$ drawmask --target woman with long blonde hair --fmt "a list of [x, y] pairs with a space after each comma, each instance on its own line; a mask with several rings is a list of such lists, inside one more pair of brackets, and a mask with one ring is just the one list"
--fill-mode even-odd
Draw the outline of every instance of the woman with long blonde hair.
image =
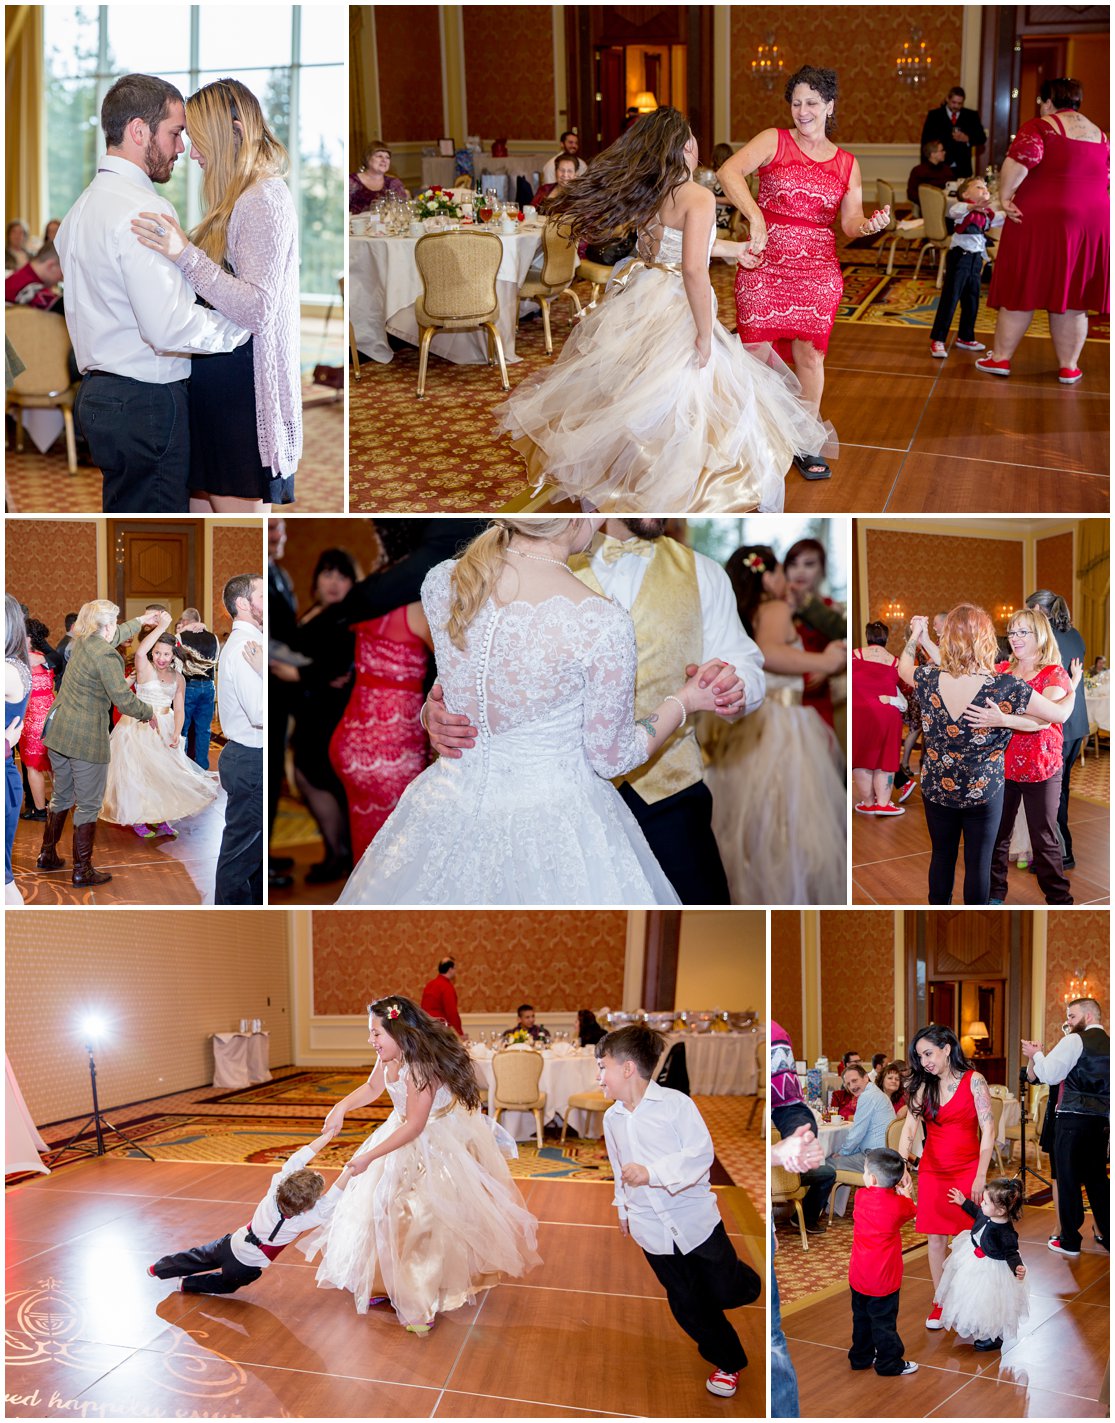
[[302, 444], [297, 217], [285, 180], [289, 159], [251, 91], [235, 79], [221, 79], [199, 89], [185, 104], [192, 157], [203, 171], [204, 218], [190, 238], [169, 215], [142, 212], [131, 224], [139, 241], [173, 261], [202, 300], [251, 333], [249, 341], [232, 352], [193, 358], [190, 389], [191, 513], [267, 513], [272, 504], [291, 503]]
[[1064, 722], [1071, 712], [1074, 698], [1055, 702], [996, 665], [997, 643], [993, 622], [983, 608], [961, 603], [948, 613], [937, 650], [940, 663], [916, 668], [914, 654], [919, 641], [929, 649], [927, 616], [918, 615], [911, 619], [911, 635], [899, 660], [899, 678], [915, 686], [921, 711], [925, 747], [921, 765], [922, 801], [932, 846], [929, 874], [929, 903], [951, 903], [957, 856], [963, 839], [965, 868], [964, 904], [987, 905], [990, 897], [991, 862], [1002, 813], [1004, 793], [1004, 754], [1011, 737], [1006, 717], [1025, 714], [1041, 724]]
[[421, 591], [446, 707], [476, 727], [477, 748], [460, 759], [443, 758], [411, 782], [347, 883], [339, 904], [677, 904], [678, 899], [612, 780], [648, 760], [697, 710], [716, 710], [716, 690], [701, 688], [702, 669], [686, 681], [685, 662], [698, 663], [700, 648], [679, 659], [678, 690], [638, 722], [634, 710], [637, 653], [630, 615], [579, 580], [569, 561], [587, 550], [602, 519], [526, 517], [496, 519], [461, 554], [432, 568]]

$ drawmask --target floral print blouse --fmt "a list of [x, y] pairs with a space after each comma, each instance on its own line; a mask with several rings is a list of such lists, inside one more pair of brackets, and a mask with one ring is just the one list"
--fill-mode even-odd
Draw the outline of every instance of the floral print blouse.
[[[921, 770], [922, 796], [937, 803], [959, 809], [976, 807], [993, 799], [1004, 787], [1005, 750], [1014, 732], [1008, 727], [975, 728], [963, 719], [951, 722], [939, 689], [940, 669], [935, 665], [916, 669], [914, 675], [925, 747]], [[1032, 694], [1031, 686], [1012, 676], [1000, 673], [988, 678], [984, 687], [972, 699], [975, 704], [997, 704], [1005, 714], [1023, 714]]]

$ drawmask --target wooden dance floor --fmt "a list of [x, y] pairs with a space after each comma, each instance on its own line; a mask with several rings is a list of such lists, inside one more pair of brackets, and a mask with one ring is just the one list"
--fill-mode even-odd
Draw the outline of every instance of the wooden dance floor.
[[998, 1354], [980, 1354], [953, 1332], [930, 1332], [923, 1326], [934, 1296], [926, 1249], [906, 1256], [898, 1322], [906, 1357], [920, 1364], [918, 1372], [905, 1378], [880, 1378], [871, 1370], [853, 1373], [846, 1358], [851, 1336], [850, 1300], [843, 1286], [827, 1298], [793, 1307], [782, 1318], [799, 1384], [802, 1416], [863, 1418], [910, 1417], [998, 1418], [1003, 1417], [1103, 1417], [1108, 1415], [1109, 1301], [1109, 1257], [1092, 1239], [1090, 1214], [1085, 1221], [1083, 1254], [1074, 1262], [1048, 1251], [1045, 1241], [1057, 1229], [1055, 1211], [1028, 1207], [1019, 1228], [1021, 1253], [1028, 1272], [1030, 1314], [1017, 1341]]
[[[906, 815], [888, 819], [852, 814], [853, 904], [927, 904], [930, 843], [918, 788], [905, 803]], [[1070, 795], [1068, 811], [1076, 868], [1067, 871], [1075, 904], [1105, 904], [1109, 902], [1110, 807]], [[1010, 863], [1006, 904], [1013, 906], [1046, 904], [1035, 875]], [[961, 848], [952, 902], [959, 904], [963, 899], [963, 852]]]
[[1076, 387], [1062, 387], [1056, 379], [1056, 361], [1049, 340], [1025, 338], [1005, 380], [974, 370], [975, 355], [953, 350], [945, 361], [928, 356], [928, 333], [919, 328], [836, 323], [828, 349], [823, 414], [836, 428], [841, 452], [829, 481], [807, 482], [793, 470], [786, 476], [786, 512], [937, 513], [1103, 513], [1109, 511], [1109, 345], [1090, 342], [1080, 359], [1086, 378]]
[[213, 903], [216, 867], [224, 825], [225, 791], [219, 788], [216, 800], [198, 815], [178, 823], [179, 838], [140, 839], [132, 829], [99, 821], [93, 855], [94, 867], [112, 874], [112, 881], [94, 888], [80, 889], [71, 885], [72, 849], [72, 814], [57, 847], [66, 864], [65, 870], [46, 873], [35, 866], [42, 842], [43, 822], [20, 820], [11, 857], [16, 881], [27, 905], [126, 904], [188, 905]]
[[[765, 1300], [735, 1312], [734, 1320], [751, 1362], [734, 1400], [713, 1397], [703, 1386], [709, 1369], [677, 1326], [641, 1251], [616, 1229], [611, 1184], [522, 1181], [525, 1202], [538, 1218], [541, 1266], [522, 1281], [502, 1284], [472, 1305], [440, 1318], [428, 1338], [408, 1335], [388, 1309], [357, 1316], [348, 1294], [315, 1288], [313, 1267], [291, 1245], [256, 1284], [228, 1298], [184, 1295], [144, 1271], [163, 1252], [217, 1237], [247, 1221], [273, 1170], [265, 1166], [159, 1163], [109, 1156], [7, 1192], [7, 1416], [421, 1417], [672, 1416], [756, 1417], [765, 1413]], [[740, 1257], [762, 1271], [762, 1226], [742, 1191], [730, 1187], [717, 1194]]]

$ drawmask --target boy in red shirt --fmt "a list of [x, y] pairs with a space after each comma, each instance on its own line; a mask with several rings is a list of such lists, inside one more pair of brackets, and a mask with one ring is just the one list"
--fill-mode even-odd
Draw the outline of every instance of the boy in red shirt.
[[911, 1180], [903, 1158], [891, 1148], [877, 1148], [865, 1153], [864, 1187], [856, 1192], [853, 1213], [853, 1243], [849, 1267], [853, 1320], [852, 1345], [847, 1356], [854, 1371], [873, 1367], [880, 1376], [908, 1375], [918, 1370], [917, 1363], [903, 1359], [903, 1343], [896, 1329], [902, 1273], [901, 1227], [915, 1215]]

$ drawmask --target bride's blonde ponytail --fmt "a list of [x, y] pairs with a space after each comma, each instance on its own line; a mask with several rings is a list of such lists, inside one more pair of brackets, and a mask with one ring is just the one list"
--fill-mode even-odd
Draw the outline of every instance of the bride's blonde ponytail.
[[502, 518], [496, 520], [467, 546], [451, 574], [452, 599], [446, 629], [452, 643], [460, 650], [465, 649], [465, 633], [481, 608], [490, 596], [504, 566], [509, 542], [512, 533], [528, 538], [551, 539], [564, 531], [571, 521], [567, 518], [536, 517], [532, 518]]

